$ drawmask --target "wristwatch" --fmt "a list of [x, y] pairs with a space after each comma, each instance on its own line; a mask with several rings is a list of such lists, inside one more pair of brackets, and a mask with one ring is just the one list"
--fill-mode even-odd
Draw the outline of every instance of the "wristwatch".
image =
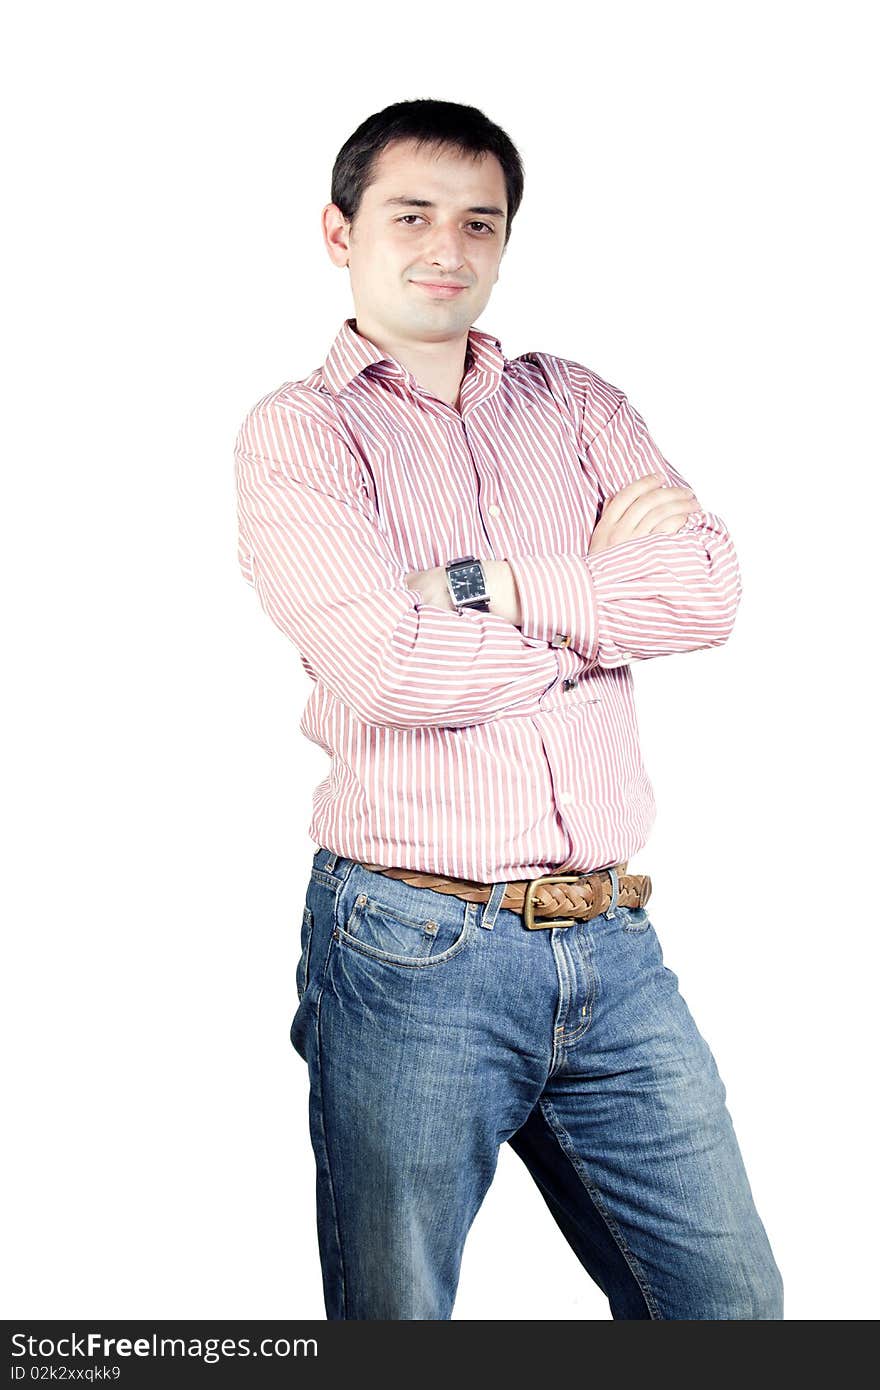
[[480, 560], [471, 554], [447, 562], [445, 566], [448, 587], [453, 604], [460, 614], [465, 608], [489, 613], [489, 596], [487, 592], [485, 574]]

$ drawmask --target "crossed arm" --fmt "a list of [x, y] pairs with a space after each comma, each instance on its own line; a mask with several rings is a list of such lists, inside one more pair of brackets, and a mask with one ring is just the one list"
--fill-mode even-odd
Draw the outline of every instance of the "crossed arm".
[[[604, 506], [591, 535], [569, 552], [517, 554], [489, 562], [490, 612], [504, 621], [454, 621], [443, 568], [408, 573], [377, 523], [376, 504], [359, 458], [340, 429], [332, 405], [313, 393], [275, 392], [254, 407], [240, 427], [235, 447], [240, 567], [267, 613], [300, 652], [306, 672], [366, 724], [402, 729], [479, 725], [544, 693], [560, 673], [556, 647], [566, 645], [592, 667], [609, 669], [636, 661], [723, 644], [729, 635], [741, 593], [737, 558], [723, 518], [700, 507], [682, 476], [663, 458], [639, 414], [624, 397], [584, 448]], [[315, 550], [303, 537], [332, 538], [332, 563], [316, 564]]]
[[[588, 553], [594, 554], [628, 540], [652, 534], [672, 534], [680, 528], [689, 513], [700, 507], [691, 488], [668, 486], [661, 474], [651, 474], [637, 479], [608, 498], [590, 540]], [[520, 627], [522, 621], [519, 594], [513, 570], [506, 560], [482, 559], [490, 599], [489, 611]], [[445, 567], [439, 566], [426, 570], [408, 572], [406, 579], [407, 587], [418, 594], [424, 603], [454, 611], [445, 576]]]

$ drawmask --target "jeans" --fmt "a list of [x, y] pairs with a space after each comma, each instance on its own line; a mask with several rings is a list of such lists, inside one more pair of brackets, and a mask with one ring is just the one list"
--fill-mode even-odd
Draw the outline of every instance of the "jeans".
[[527, 930], [519, 913], [498, 907], [506, 885], [496, 883], [489, 903], [477, 904], [387, 877], [322, 847], [314, 855], [304, 910], [291, 1043], [310, 1068], [309, 1129], [316, 1162], [317, 1229], [327, 1319], [450, 1319], [466, 1235], [494, 1176], [500, 1144], [507, 1141], [531, 1173], [553, 1217], [587, 1273], [605, 1293], [614, 1319], [782, 1319], [782, 1282], [749, 1186], [716, 1064], [678, 989], [646, 910], [617, 906], [617, 876], [608, 912], [568, 927]]

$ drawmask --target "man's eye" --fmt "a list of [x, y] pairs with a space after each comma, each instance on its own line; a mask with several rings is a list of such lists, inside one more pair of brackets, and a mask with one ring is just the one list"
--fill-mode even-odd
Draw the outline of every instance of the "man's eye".
[[[467, 225], [479, 227], [484, 227], [488, 233], [494, 235], [494, 228], [483, 222], [477, 221], [473, 221]], [[397, 219], [398, 221], [410, 224], [410, 220], [424, 220], [415, 214], [406, 214]]]

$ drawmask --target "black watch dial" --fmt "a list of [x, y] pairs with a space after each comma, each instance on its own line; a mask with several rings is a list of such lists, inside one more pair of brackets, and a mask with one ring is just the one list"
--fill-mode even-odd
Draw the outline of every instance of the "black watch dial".
[[454, 594], [456, 603], [463, 603], [476, 598], [481, 598], [485, 596], [485, 591], [482, 568], [478, 561], [454, 567], [449, 573], [450, 585]]

